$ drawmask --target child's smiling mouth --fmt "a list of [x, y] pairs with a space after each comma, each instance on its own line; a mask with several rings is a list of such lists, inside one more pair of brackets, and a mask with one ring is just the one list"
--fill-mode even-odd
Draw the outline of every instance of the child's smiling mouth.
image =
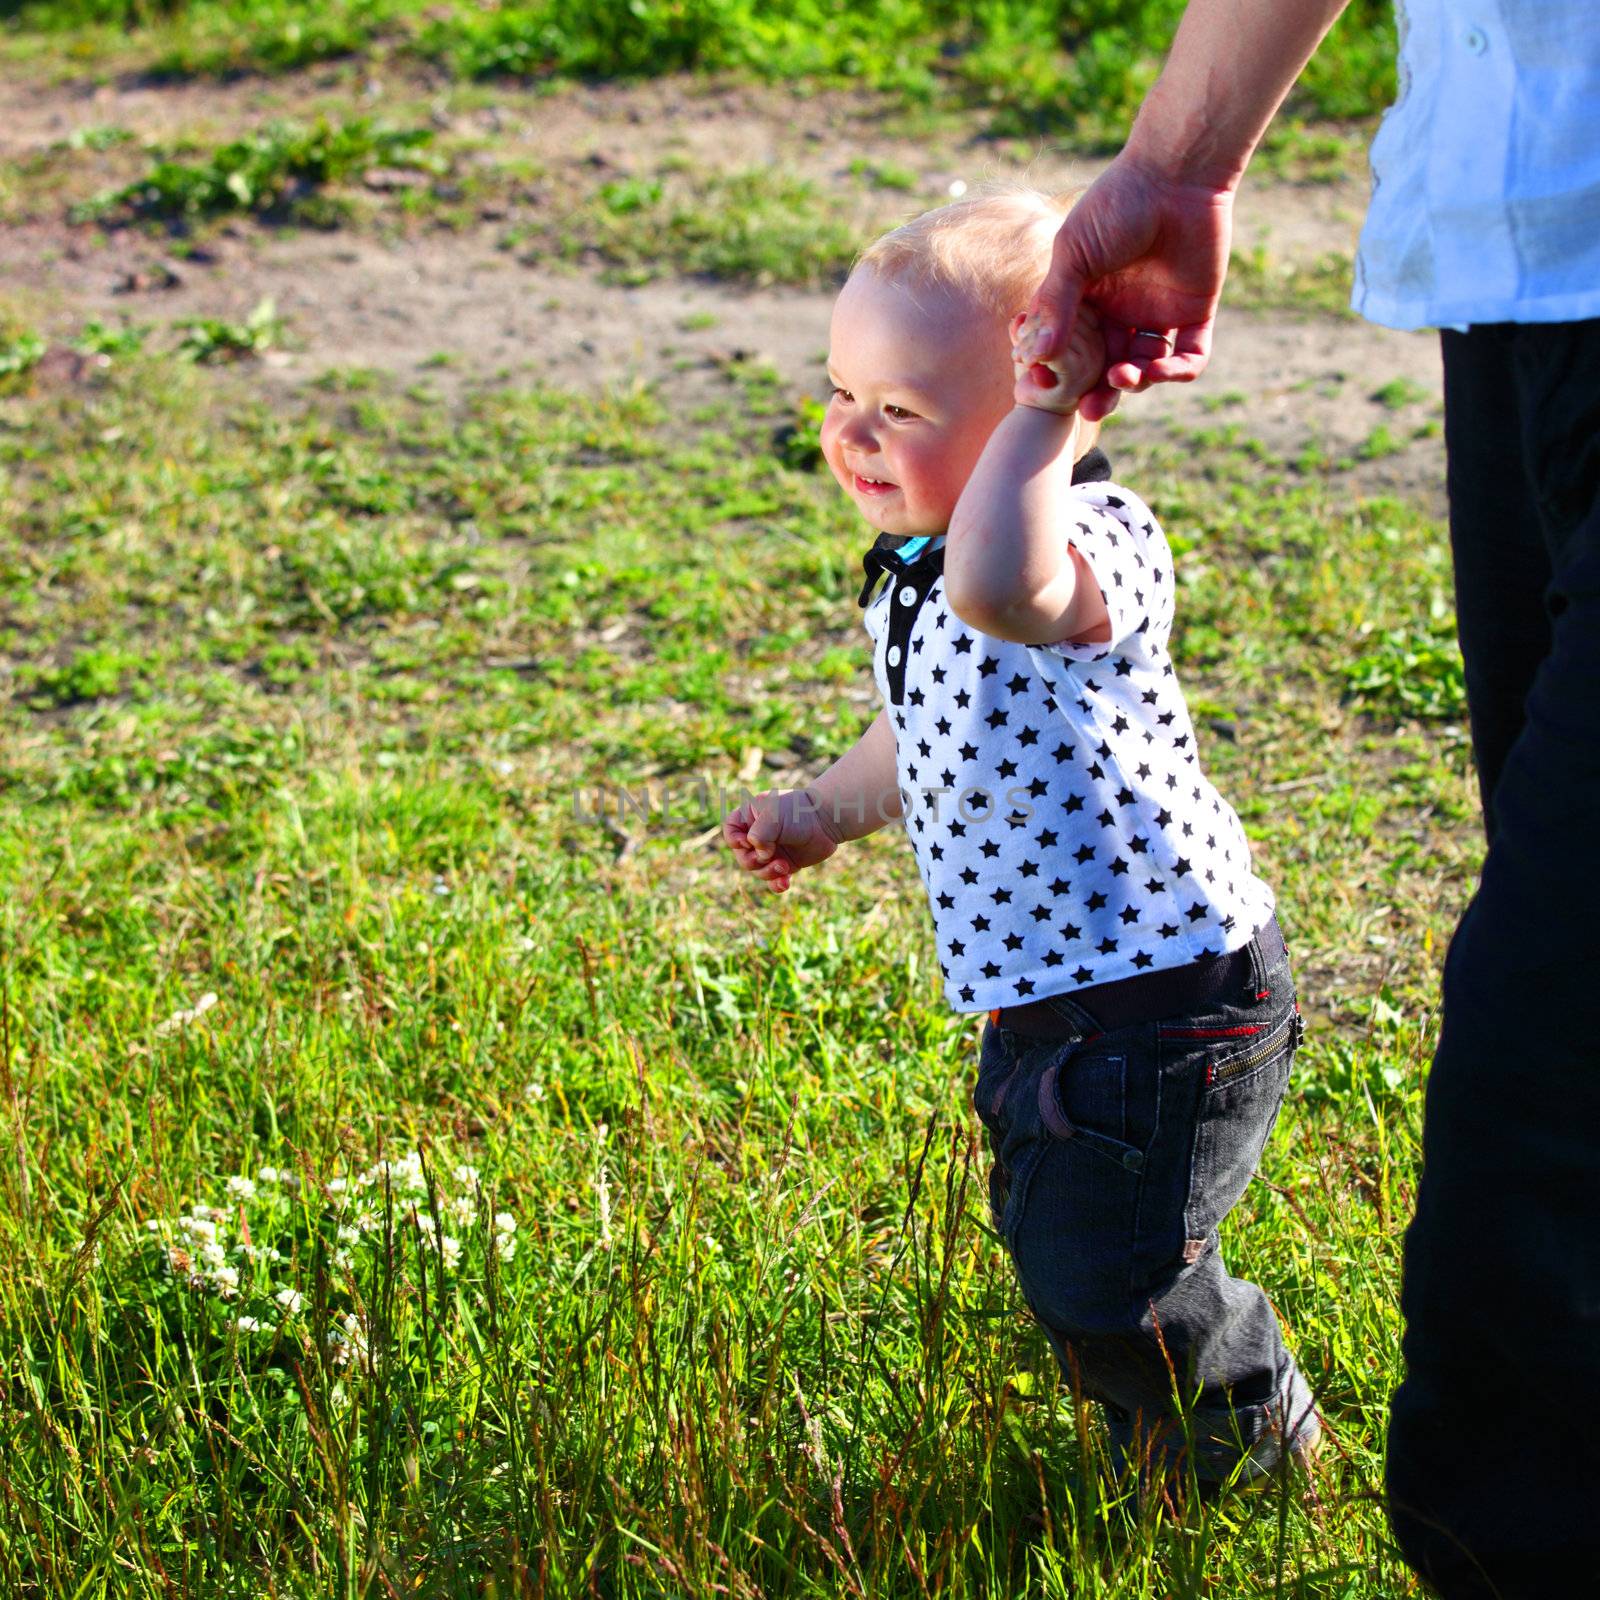
[[898, 486], [890, 482], [866, 477], [857, 473], [853, 474], [854, 486], [858, 493], [869, 496], [881, 495], [894, 491]]

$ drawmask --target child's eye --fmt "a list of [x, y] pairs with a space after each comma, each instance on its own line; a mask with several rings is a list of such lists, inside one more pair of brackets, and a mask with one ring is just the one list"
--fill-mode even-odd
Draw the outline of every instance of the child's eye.
[[893, 405], [885, 406], [886, 414], [895, 420], [906, 420], [915, 417], [915, 413], [904, 407]]
[[850, 393], [837, 385], [830, 383], [830, 398], [837, 399], [848, 402], [853, 398]]

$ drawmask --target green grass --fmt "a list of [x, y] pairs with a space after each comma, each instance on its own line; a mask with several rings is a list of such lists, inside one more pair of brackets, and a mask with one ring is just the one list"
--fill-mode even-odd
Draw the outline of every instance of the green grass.
[[[29, 62], [68, 56], [85, 66], [134, 58], [156, 73], [177, 76], [286, 72], [345, 56], [426, 60], [460, 78], [631, 77], [683, 71], [730, 71], [775, 81], [851, 82], [925, 102], [950, 94], [993, 110], [996, 131], [1027, 134], [1075, 129], [1091, 140], [1115, 139], [1153, 78], [1182, 10], [1181, 0], [988, 0], [975, 8], [943, 0], [789, 0], [779, 8], [744, 0], [540, 0], [491, 8], [414, 0], [175, 0], [32, 0], [9, 18], [9, 54]], [[1392, 98], [1394, 35], [1388, 8], [1377, 0], [1355, 0], [1307, 71], [1297, 95], [1297, 108], [1315, 118], [1370, 118]]]
[[[1136, 1510], [1111, 1475], [1098, 1423], [1061, 1385], [984, 1220], [982, 1155], [967, 1100], [976, 1035], [939, 1003], [928, 920], [904, 841], [879, 835], [776, 902], [749, 890], [707, 838], [720, 785], [797, 781], [850, 743], [873, 713], [855, 589], [863, 539], [767, 374], [733, 365], [723, 400], [688, 419], [646, 389], [594, 396], [470, 386], [453, 406], [356, 372], [271, 406], [238, 374], [124, 350], [80, 393], [18, 386], [0, 405], [0, 856], [9, 886], [0, 919], [0, 1471], [0, 1578], [15, 1594], [762, 1594], [1372, 1597], [1411, 1594], [1377, 1506], [1384, 1401], [1398, 1374], [1396, 1285], [1441, 947], [1478, 860], [1463, 741], [1447, 714], [1448, 553], [1440, 530], [1401, 503], [1352, 504], [1335, 477], [1280, 475], [1246, 436], [1106, 435], [1112, 457], [1168, 521], [1182, 584], [1176, 652], [1214, 777], [1239, 807], [1290, 934], [1311, 1029], [1265, 1170], [1225, 1233], [1231, 1262], [1271, 1292], [1334, 1430], [1316, 1506], [1276, 1487], [1168, 1523]], [[1405, 663], [1422, 617], [1436, 653], [1420, 678]], [[516, 1221], [514, 1255], [494, 1246], [499, 1212]], [[195, 1206], [224, 1246], [208, 1263]], [[356, 1185], [383, 1158], [391, 1184]]]

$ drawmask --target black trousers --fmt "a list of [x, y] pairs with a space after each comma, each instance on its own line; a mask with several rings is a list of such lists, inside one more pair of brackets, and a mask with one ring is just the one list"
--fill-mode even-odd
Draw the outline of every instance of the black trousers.
[[1566, 324], [1485, 326], [1443, 335], [1449, 491], [1459, 630], [1489, 846], [1481, 880], [1447, 951], [1440, 1038], [1426, 1094], [1421, 1186], [1406, 1242], [1402, 1294], [1406, 1375], [1392, 1402], [1387, 1478], [1392, 1521], [1408, 1560], [1450, 1599], [1600, 1594], [1600, 320]]

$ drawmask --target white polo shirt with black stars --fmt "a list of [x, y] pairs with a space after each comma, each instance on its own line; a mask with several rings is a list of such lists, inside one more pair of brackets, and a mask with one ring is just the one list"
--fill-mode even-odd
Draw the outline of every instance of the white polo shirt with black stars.
[[957, 1012], [981, 1012], [1187, 963], [1244, 946], [1274, 912], [1273, 892], [1253, 873], [1244, 828], [1201, 770], [1190, 720], [1168, 651], [1174, 602], [1173, 568], [1167, 540], [1147, 507], [1125, 488], [1105, 481], [1074, 483], [1071, 521], [1062, 532], [1084, 556], [1104, 596], [1113, 635], [1108, 643], [1029, 646], [977, 634], [952, 613], [943, 594], [943, 540], [880, 540], [868, 560], [868, 595], [879, 571], [889, 580], [865, 611], [877, 682], [893, 727], [905, 823], [932, 909], [946, 997]]

